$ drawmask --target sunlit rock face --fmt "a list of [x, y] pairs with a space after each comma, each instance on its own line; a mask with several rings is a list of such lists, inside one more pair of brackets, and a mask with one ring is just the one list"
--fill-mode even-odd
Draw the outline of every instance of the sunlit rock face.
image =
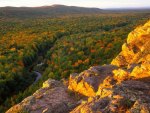
[[73, 91], [77, 92], [85, 96], [89, 96], [87, 97], [93, 96], [91, 97], [96, 96], [96, 93], [98, 90], [99, 85], [109, 76], [112, 76], [112, 70], [117, 69], [117, 67], [112, 65], [106, 65], [102, 66], [98, 66], [92, 67], [90, 69], [86, 70], [79, 74], [72, 74], [70, 77], [69, 82], [69, 86], [68, 88]]
[[150, 55], [149, 57], [150, 51], [150, 46], [149, 48], [150, 44], [150, 21], [148, 21], [144, 26], [138, 27], [128, 35], [127, 42], [124, 44], [123, 44], [121, 53], [113, 60], [111, 64], [118, 66], [126, 66], [128, 65], [141, 63], [145, 62], [149, 62], [150, 60]]
[[[123, 82], [119, 84], [115, 84], [112, 88], [104, 88], [105, 96], [101, 97], [101, 94], [100, 96], [96, 96], [92, 99], [91, 100], [81, 104], [70, 112], [73, 113], [116, 113], [117, 110], [117, 113], [149, 113], [150, 109], [150, 94], [148, 93], [150, 90], [150, 84], [143, 81], [135, 80], [129, 80], [127, 81], [123, 81]], [[108, 91], [105, 92], [105, 89], [106, 90]]]

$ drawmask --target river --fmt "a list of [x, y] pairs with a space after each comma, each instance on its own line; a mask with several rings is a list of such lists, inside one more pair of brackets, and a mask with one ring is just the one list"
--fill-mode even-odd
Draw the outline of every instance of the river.
[[38, 71], [33, 71], [37, 76], [34, 82], [33, 83], [33, 84], [37, 83], [42, 76], [41, 73], [37, 72]]

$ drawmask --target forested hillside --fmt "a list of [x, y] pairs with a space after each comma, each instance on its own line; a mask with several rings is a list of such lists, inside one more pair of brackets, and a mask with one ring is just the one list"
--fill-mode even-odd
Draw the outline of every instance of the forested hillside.
[[[137, 26], [146, 22], [150, 18], [150, 14], [146, 12], [134, 13], [136, 12], [128, 13], [122, 13], [92, 14], [80, 15], [82, 14], [74, 15], [68, 15], [50, 18], [51, 17], [40, 18], [36, 18], [32, 19], [28, 18], [23, 19], [17, 18], [6, 18], [3, 14], [0, 20], [0, 102], [1, 106], [0, 108], [1, 112], [2, 112], [32, 93], [41, 86], [42, 83], [48, 78], [54, 78], [59, 80], [64, 78], [68, 78], [69, 74], [75, 72], [80, 72], [85, 69], [89, 68], [90, 66], [103, 64], [108, 63], [119, 53], [121, 49], [121, 45], [123, 44], [128, 33]], [[33, 85], [31, 84], [34, 82], [36, 75], [32, 72], [36, 70], [43, 74], [39, 82]]]
[[70, 14], [90, 14], [101, 13], [102, 11], [101, 9], [95, 8], [88, 8], [72, 6], [59, 5], [55, 4], [57, 5], [48, 6], [38, 7], [4, 7], [0, 8], [0, 17], [4, 17], [19, 18], [28, 18], [43, 17], [43, 18], [48, 17], [62, 16]]

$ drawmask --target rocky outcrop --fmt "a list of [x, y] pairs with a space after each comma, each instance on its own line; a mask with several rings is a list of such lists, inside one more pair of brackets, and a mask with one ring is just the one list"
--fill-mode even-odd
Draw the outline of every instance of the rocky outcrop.
[[[60, 82], [50, 79], [44, 83], [43, 82], [43, 87], [36, 92], [31, 96], [27, 98], [17, 105], [8, 110], [7, 113], [17, 113], [23, 110], [28, 112], [35, 113], [47, 112], [48, 113], [65, 113], [69, 112], [74, 113], [150, 113], [150, 45], [150, 21], [143, 26], [140, 26], [130, 33], [127, 39], [127, 42], [122, 46], [122, 50], [118, 56], [112, 61], [110, 65], [96, 66], [90, 68], [90, 69], [86, 70], [79, 74], [75, 73], [70, 75], [67, 86]], [[69, 94], [75, 91], [75, 95], [80, 95], [78, 94], [85, 96], [77, 101], [76, 96]]]
[[20, 103], [16, 105], [7, 111], [6, 113], [25, 113], [23, 112], [32, 113], [47, 113], [45, 112], [52, 113], [64, 113], [69, 112], [72, 108], [73, 107], [77, 105], [77, 101], [69, 95], [68, 91], [66, 86], [64, 85], [59, 81], [54, 80], [50, 79], [43, 83], [43, 87], [35, 92], [32, 96], [28, 97], [25, 99]]
[[111, 64], [114, 65], [121, 66], [125, 66], [137, 63], [141, 63], [145, 62], [150, 61], [150, 55], [149, 57], [150, 51], [150, 46], [149, 48], [150, 42], [150, 21], [148, 22], [147, 22], [144, 26], [138, 27], [128, 35], [127, 42], [124, 44], [123, 44], [122, 48], [122, 52], [113, 60]]
[[112, 76], [112, 70], [117, 69], [117, 67], [112, 65], [106, 65], [102, 66], [98, 66], [92, 67], [90, 69], [86, 70], [79, 74], [71, 74], [70, 77], [69, 82], [69, 86], [68, 88], [73, 91], [77, 92], [81, 94], [89, 97], [90, 96], [96, 96], [96, 93], [98, 89], [98, 87], [108, 76]]
[[106, 89], [107, 91], [105, 97], [101, 97], [101, 95], [97, 95], [97, 96], [91, 99], [91, 97], [84, 103], [83, 103], [70, 112], [73, 113], [102, 113], [111, 113], [115, 112], [120, 113], [149, 113], [150, 109], [150, 95], [149, 93], [150, 89], [150, 85], [149, 83], [145, 83], [142, 81], [136, 80], [128, 80], [130, 81], [125, 81], [120, 84], [117, 85], [116, 83], [113, 88], [107, 89]]

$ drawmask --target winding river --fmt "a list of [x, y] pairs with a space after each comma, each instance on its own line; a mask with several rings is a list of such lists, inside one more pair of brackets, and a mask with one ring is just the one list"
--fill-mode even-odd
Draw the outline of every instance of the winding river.
[[37, 76], [34, 82], [33, 83], [33, 84], [37, 83], [42, 76], [41, 73], [37, 72], [38, 71], [33, 71]]

